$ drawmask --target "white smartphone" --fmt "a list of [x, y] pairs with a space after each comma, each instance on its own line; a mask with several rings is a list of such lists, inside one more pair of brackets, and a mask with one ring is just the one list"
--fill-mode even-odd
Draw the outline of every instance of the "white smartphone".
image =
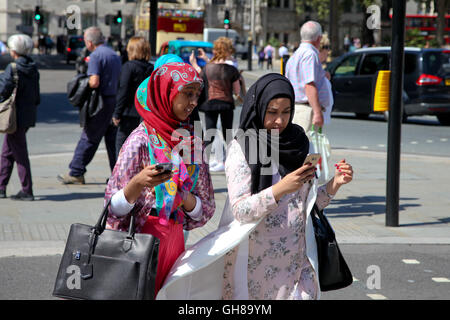
[[322, 156], [318, 153], [311, 153], [313, 154], [308, 154], [303, 164], [304, 165], [311, 162], [312, 166], [316, 166], [321, 157]]

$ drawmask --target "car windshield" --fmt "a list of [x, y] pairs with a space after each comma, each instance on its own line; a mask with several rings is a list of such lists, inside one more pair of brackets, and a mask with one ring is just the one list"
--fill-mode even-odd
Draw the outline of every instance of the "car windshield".
[[84, 37], [71, 37], [69, 41], [69, 47], [72, 48], [83, 48], [85, 45], [83, 38]]
[[435, 51], [425, 52], [423, 56], [423, 63], [424, 73], [441, 77], [450, 75], [450, 51], [446, 50], [447, 51]]

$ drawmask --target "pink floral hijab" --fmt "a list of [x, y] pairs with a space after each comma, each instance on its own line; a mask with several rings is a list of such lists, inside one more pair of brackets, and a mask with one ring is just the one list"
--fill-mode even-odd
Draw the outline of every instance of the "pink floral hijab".
[[[180, 122], [175, 116], [172, 109], [172, 104], [175, 97], [186, 85], [193, 83], [204, 83], [193, 67], [185, 63], [168, 63], [154, 70], [150, 77], [143, 81], [137, 90], [135, 98], [135, 106], [138, 112], [144, 120], [145, 127], [149, 138], [149, 152], [151, 164], [169, 162], [173, 164], [173, 177], [165, 183], [155, 187], [156, 205], [160, 223], [166, 224], [170, 217], [181, 223], [183, 219], [184, 213], [181, 208], [184, 194], [193, 190], [198, 177], [199, 165], [192, 162], [186, 165], [180, 153], [174, 149], [184, 145], [190, 145], [192, 158], [200, 144], [193, 142], [197, 139], [193, 133], [193, 127], [186, 122]], [[177, 132], [176, 129], [185, 129], [188, 135]]]

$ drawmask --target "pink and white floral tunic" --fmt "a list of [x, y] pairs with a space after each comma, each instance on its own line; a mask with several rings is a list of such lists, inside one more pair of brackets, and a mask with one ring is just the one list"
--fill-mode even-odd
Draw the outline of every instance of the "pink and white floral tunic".
[[[305, 184], [298, 192], [284, 196], [277, 204], [272, 192], [272, 186], [256, 194], [251, 195], [251, 171], [246, 161], [238, 142], [235, 140], [230, 143], [225, 168], [231, 210], [235, 218], [242, 223], [253, 222], [263, 219], [249, 236], [248, 247], [247, 279], [248, 299], [268, 300], [273, 299], [317, 299], [319, 290], [318, 281], [316, 274], [306, 255], [305, 227], [306, 223], [306, 200], [312, 184]], [[240, 282], [233, 278], [238, 273], [236, 269], [239, 245], [226, 255], [225, 264], [223, 299], [232, 299], [243, 296], [235, 292], [236, 286]], [[318, 189], [316, 203], [321, 210], [330, 203], [331, 198], [326, 191], [326, 184]], [[278, 174], [273, 179], [274, 183], [280, 180]]]

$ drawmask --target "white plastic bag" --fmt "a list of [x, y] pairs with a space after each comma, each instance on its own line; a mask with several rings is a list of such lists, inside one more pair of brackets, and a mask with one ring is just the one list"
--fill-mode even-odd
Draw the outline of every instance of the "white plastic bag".
[[330, 159], [331, 153], [331, 147], [328, 139], [325, 134], [322, 133], [322, 128], [315, 129], [313, 124], [310, 133], [310, 141], [312, 145], [312, 149], [313, 149], [315, 153], [321, 153], [321, 158], [317, 166], [317, 171], [316, 171], [318, 178], [318, 183], [321, 184], [326, 183], [331, 178], [331, 174], [329, 170], [329, 166], [328, 164]]

